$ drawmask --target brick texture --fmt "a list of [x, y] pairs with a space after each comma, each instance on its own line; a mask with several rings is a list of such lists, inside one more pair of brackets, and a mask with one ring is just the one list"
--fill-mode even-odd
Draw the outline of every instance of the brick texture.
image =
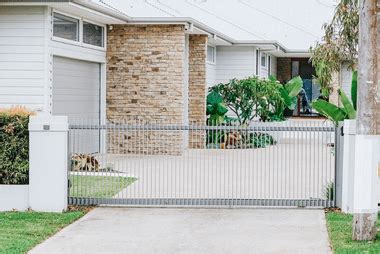
[[[205, 125], [206, 123], [206, 95], [207, 91], [206, 74], [207, 41], [207, 35], [190, 35], [189, 38], [189, 120], [190, 124]], [[195, 131], [189, 133], [189, 148], [195, 148], [199, 149], [205, 147], [205, 132], [193, 132]]]
[[281, 83], [285, 83], [291, 79], [292, 78], [291, 65], [292, 65], [291, 58], [277, 58], [277, 78]]
[[[128, 122], [168, 124], [183, 124], [183, 89], [184, 79], [183, 70], [185, 42], [184, 25], [149, 25], [145, 26], [133, 25], [114, 25], [112, 30], [108, 32], [107, 53], [107, 119], [112, 123]], [[140, 153], [147, 154], [154, 153], [171, 154], [180, 152], [183, 146], [182, 133], [170, 131], [151, 132], [145, 134], [131, 133], [113, 133], [109, 138], [109, 148], [116, 153]]]

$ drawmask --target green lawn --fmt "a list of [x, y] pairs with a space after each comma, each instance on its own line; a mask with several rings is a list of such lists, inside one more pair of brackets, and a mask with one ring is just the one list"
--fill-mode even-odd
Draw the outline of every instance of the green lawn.
[[[371, 254], [380, 253], [380, 235], [378, 232], [376, 241], [370, 242], [360, 242], [352, 241], [352, 215], [343, 214], [338, 212], [328, 212], [326, 215], [327, 225], [329, 233], [330, 241], [333, 247], [334, 253], [339, 254], [358, 254], [365, 253]], [[378, 219], [378, 227], [380, 226], [380, 222]]]
[[70, 190], [70, 197], [80, 197], [103, 198], [111, 198], [138, 179], [131, 177], [123, 177], [101, 176], [85, 176], [71, 175], [70, 178], [71, 185]]
[[4, 212], [0, 213], [0, 254], [8, 254], [25, 253], [32, 248], [67, 225], [73, 222], [84, 215], [85, 211], [72, 211], [74, 212], [60, 213], [48, 213], [26, 212]]

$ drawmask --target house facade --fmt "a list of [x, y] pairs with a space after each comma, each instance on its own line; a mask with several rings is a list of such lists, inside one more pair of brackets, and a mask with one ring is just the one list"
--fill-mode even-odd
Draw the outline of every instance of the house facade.
[[[20, 1], [16, 3], [4, 1], [0, 5], [0, 28], [2, 32], [0, 40], [0, 108], [21, 105], [40, 113], [58, 115], [68, 115], [70, 123], [85, 120], [92, 123], [140, 121], [145, 123], [176, 124], [184, 125], [193, 124], [205, 125], [206, 121], [206, 96], [208, 87], [235, 78], [243, 78], [255, 75], [266, 78], [273, 74], [284, 83], [294, 76], [302, 75], [302, 67], [310, 54], [305, 50], [290, 50], [276, 41], [266, 40], [238, 41], [192, 18], [164, 17], [134, 18], [107, 5], [81, 0], [66, 1]], [[179, 136], [177, 143], [196, 148], [201, 147], [204, 142], [192, 141], [190, 135], [186, 137]], [[307, 76], [313, 72], [309, 70]]]

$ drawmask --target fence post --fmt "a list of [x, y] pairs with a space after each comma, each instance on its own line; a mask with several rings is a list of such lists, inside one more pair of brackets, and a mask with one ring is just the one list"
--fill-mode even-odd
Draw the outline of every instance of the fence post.
[[342, 207], [342, 199], [343, 191], [342, 187], [343, 181], [343, 164], [344, 156], [343, 158], [344, 134], [343, 129], [344, 123], [340, 122], [338, 126], [336, 127], [335, 136], [335, 205], [340, 208]]
[[353, 213], [353, 196], [354, 180], [355, 158], [355, 150], [356, 120], [345, 120], [343, 130], [344, 135], [343, 148], [343, 153], [342, 186], [342, 200], [340, 208], [341, 208], [343, 212], [348, 213]]
[[56, 212], [66, 211], [68, 199], [67, 195], [68, 183], [67, 175], [68, 163], [68, 120], [66, 116], [54, 116], [38, 115], [30, 117], [29, 126], [29, 179], [29, 190], [30, 208], [35, 211]]

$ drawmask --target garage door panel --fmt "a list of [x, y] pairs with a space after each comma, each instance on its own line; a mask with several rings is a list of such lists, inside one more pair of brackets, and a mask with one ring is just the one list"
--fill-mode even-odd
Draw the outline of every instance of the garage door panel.
[[[84, 123], [99, 124], [100, 120], [100, 64], [72, 59], [57, 57], [53, 57], [53, 115], [67, 115], [69, 119], [69, 124], [82, 124]], [[83, 145], [82, 143], [80, 153], [94, 153], [99, 152], [99, 144], [100, 136], [98, 130], [86, 130], [81, 133]]]
[[74, 102], [70, 102], [68, 103], [64, 101], [56, 102], [56, 105], [60, 107], [65, 107], [65, 111], [64, 115], [69, 115], [76, 114], [76, 115], [80, 114], [84, 117], [89, 118], [96, 120], [96, 118], [92, 117], [91, 116], [91, 115], [95, 115], [99, 113], [93, 109], [94, 107], [94, 105], [89, 104], [85, 105], [81, 104], [83, 103]]
[[82, 69], [78, 68], [76, 69], [62, 69], [56, 70], [56, 75], [67, 75], [68, 72], [70, 72], [70, 76], [75, 77], [91, 79], [95, 79], [97, 76], [100, 70], [92, 68], [90, 69]]
[[[59, 95], [56, 95], [56, 98], [60, 97], [58, 96], [62, 96], [66, 97], [66, 95], [82, 97], [87, 97], [92, 98], [94, 97], [99, 98], [99, 91], [94, 91], [94, 90], [89, 88], [85, 89], [77, 88], [70, 89], [70, 88], [65, 89], [61, 88], [57, 88]], [[80, 99], [79, 97], [78, 99]]]

